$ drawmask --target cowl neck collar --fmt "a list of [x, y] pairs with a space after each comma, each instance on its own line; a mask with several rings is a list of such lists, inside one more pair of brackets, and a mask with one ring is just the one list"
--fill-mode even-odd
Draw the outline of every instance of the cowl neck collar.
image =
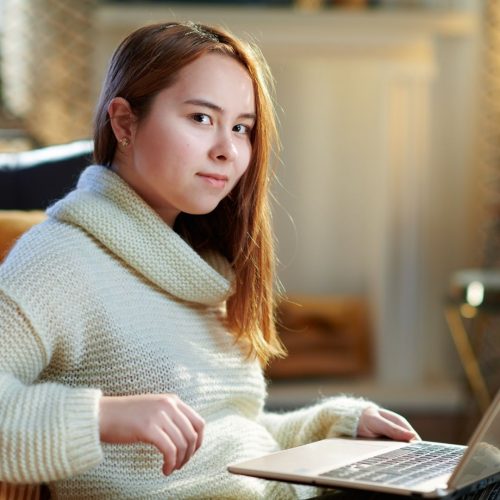
[[182, 300], [208, 305], [217, 305], [227, 299], [231, 292], [232, 272], [228, 263], [223, 257], [215, 255], [202, 258], [139, 197], [132, 188], [115, 173], [102, 166], [93, 165], [87, 168], [80, 177], [76, 189], [48, 209], [47, 213], [51, 218], [78, 226], [91, 235], [110, 251], [147, 279], [168, 293]]

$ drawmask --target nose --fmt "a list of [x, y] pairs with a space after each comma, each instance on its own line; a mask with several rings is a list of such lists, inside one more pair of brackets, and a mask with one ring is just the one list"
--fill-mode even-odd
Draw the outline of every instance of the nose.
[[237, 149], [232, 136], [232, 131], [226, 131], [221, 130], [217, 135], [214, 143], [210, 151], [210, 156], [215, 160], [219, 162], [223, 162], [232, 161], [237, 158]]

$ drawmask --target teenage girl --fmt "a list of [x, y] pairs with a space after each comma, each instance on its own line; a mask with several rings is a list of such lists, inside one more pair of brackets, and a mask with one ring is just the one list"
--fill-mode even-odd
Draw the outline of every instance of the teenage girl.
[[84, 171], [75, 190], [47, 210], [49, 219], [23, 236], [0, 268], [0, 481], [15, 483], [48, 483], [53, 498], [89, 499], [94, 498], [292, 498], [305, 493], [290, 485], [230, 474], [225, 470], [228, 463], [331, 436], [384, 436], [400, 440], [419, 439], [405, 418], [363, 400], [339, 396], [295, 412], [276, 414], [265, 412], [266, 387], [261, 368], [273, 357], [284, 354], [273, 324], [273, 250], [268, 199], [270, 154], [277, 140], [269, 71], [258, 50], [220, 29], [188, 23], [167, 23], [144, 27], [127, 36], [113, 55], [96, 112], [94, 132], [94, 164]]

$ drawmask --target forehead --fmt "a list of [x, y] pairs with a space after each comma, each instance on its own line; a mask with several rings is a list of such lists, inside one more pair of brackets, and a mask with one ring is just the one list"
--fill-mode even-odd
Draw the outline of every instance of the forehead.
[[229, 109], [239, 113], [255, 113], [255, 103], [253, 82], [246, 68], [240, 62], [229, 56], [210, 52], [199, 57], [180, 70], [173, 85], [161, 92], [172, 98], [183, 100], [198, 98], [207, 100], [225, 109]]

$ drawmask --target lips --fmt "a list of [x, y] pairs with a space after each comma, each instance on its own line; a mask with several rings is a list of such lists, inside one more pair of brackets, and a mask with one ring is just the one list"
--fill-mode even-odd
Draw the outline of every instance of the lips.
[[223, 188], [226, 184], [228, 181], [228, 177], [224, 175], [208, 173], [198, 173], [197, 175], [202, 178], [205, 182], [214, 187], [219, 188]]

